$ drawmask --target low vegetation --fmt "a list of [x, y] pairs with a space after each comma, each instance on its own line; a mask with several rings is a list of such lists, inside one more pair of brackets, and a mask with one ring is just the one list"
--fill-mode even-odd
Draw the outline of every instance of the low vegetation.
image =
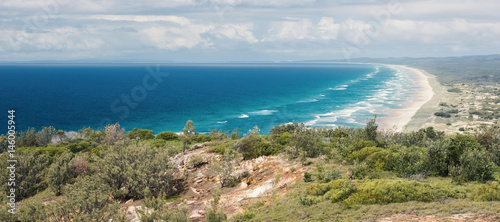
[[[418, 207], [425, 213], [435, 213], [432, 208], [438, 205], [439, 213], [450, 212], [453, 206], [466, 205], [472, 210], [479, 209], [488, 213], [500, 213], [500, 186], [498, 181], [500, 176], [500, 136], [498, 124], [470, 134], [447, 135], [432, 128], [406, 133], [378, 131], [374, 118], [363, 128], [338, 127], [334, 128], [316, 128], [297, 123], [279, 125], [270, 130], [269, 135], [261, 135], [257, 127], [242, 136], [239, 129], [232, 131], [212, 130], [211, 135], [197, 134], [192, 121], [188, 122], [181, 136], [171, 132], [162, 132], [155, 136], [151, 130], [135, 129], [126, 133], [118, 124], [110, 125], [103, 131], [96, 131], [89, 128], [82, 129], [76, 138], [63, 138], [64, 133], [59, 133], [50, 127], [37, 131], [30, 129], [19, 134], [16, 142], [20, 145], [16, 154], [19, 161], [16, 170], [16, 198], [19, 202], [16, 215], [8, 213], [6, 204], [0, 207], [0, 221], [103, 221], [108, 220], [123, 221], [125, 214], [119, 204], [131, 199], [142, 199], [143, 208], [138, 211], [144, 221], [190, 221], [185, 207], [165, 208], [168, 198], [177, 198], [184, 190], [182, 174], [175, 174], [169, 159], [196, 143], [205, 143], [219, 159], [209, 160], [209, 166], [219, 177], [222, 191], [237, 184], [244, 176], [235, 178], [233, 172], [238, 162], [265, 156], [283, 154], [291, 161], [311, 166], [313, 170], [304, 173], [304, 180], [290, 188], [290, 194], [273, 196], [273, 201], [267, 203], [257, 202], [249, 205], [246, 212], [228, 219], [234, 221], [285, 221], [291, 219], [302, 221], [350, 218], [356, 220], [363, 220], [376, 217], [372, 213], [366, 214], [360, 211], [375, 208], [390, 212], [406, 212], [409, 206]], [[228, 218], [218, 204], [220, 193], [213, 191], [214, 200], [207, 206], [206, 221], [224, 221]], [[1, 199], [5, 204], [8, 191], [6, 173], [0, 176]], [[188, 168], [195, 168], [207, 162], [199, 157], [194, 157], [187, 162]], [[7, 169], [7, 155], [1, 154], [0, 167]], [[2, 150], [6, 149], [6, 140], [0, 139]], [[55, 142], [50, 142], [52, 138], [60, 138]], [[279, 173], [274, 180], [279, 182]]]

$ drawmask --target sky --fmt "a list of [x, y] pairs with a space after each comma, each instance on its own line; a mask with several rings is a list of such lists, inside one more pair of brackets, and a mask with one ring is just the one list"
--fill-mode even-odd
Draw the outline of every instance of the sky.
[[19, 61], [102, 61], [135, 62], [203, 62], [328, 60], [335, 59], [346, 60], [362, 57], [384, 58], [389, 57], [435, 57], [498, 54], [500, 50], [500, 0], [309, 0], [102, 0], [0, 0], [0, 62]]

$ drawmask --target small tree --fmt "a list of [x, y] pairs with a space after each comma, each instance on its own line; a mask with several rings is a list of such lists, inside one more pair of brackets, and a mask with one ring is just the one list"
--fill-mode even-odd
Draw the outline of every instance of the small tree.
[[195, 127], [193, 126], [193, 122], [192, 120], [188, 120], [184, 128], [183, 129], [183, 133], [179, 138], [183, 143], [183, 153], [186, 149], [188, 144], [190, 144], [192, 141], [194, 134]]
[[56, 195], [60, 195], [62, 191], [63, 186], [67, 183], [73, 178], [73, 173], [72, 158], [73, 154], [67, 152], [59, 156], [50, 167], [48, 173], [48, 184], [51, 189]]
[[229, 148], [225, 150], [222, 160], [220, 161], [214, 158], [211, 163], [213, 169], [219, 177], [221, 185], [221, 188], [231, 185], [235, 180], [237, 178], [232, 174], [234, 174], [235, 168], [239, 163], [242, 159], [242, 155], [237, 151]]
[[378, 125], [376, 123], [376, 115], [374, 115], [374, 118], [369, 120], [365, 128], [365, 132], [367, 137], [367, 139], [375, 141], [377, 136], [377, 131]]
[[106, 143], [109, 145], [114, 145], [116, 141], [118, 141], [122, 136], [125, 131], [124, 129], [120, 128], [120, 124], [118, 123], [115, 124], [106, 126], [105, 129], [106, 134], [105, 139]]

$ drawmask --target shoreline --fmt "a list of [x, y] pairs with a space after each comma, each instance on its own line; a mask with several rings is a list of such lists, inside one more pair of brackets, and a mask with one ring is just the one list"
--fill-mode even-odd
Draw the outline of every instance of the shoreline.
[[[410, 72], [417, 80], [417, 88], [412, 97], [412, 101], [408, 101], [403, 108], [395, 109], [390, 110], [388, 117], [380, 117], [376, 122], [380, 124], [379, 129], [387, 131], [390, 130], [396, 132], [400, 132], [412, 130], [418, 130], [427, 120], [427, 115], [416, 115], [421, 113], [422, 107], [430, 108], [437, 107], [437, 104], [429, 104], [436, 96], [436, 87], [435, 83], [439, 84], [434, 76], [422, 70], [402, 65], [390, 65], [384, 64], [384, 65], [394, 69]], [[433, 84], [430, 84], [432, 80]]]

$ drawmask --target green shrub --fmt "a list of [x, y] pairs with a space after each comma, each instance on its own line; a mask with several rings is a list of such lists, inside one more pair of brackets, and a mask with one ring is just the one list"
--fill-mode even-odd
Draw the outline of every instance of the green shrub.
[[449, 92], [460, 93], [463, 91], [459, 88], [453, 88], [446, 90]]
[[470, 199], [478, 201], [500, 201], [500, 184], [497, 182], [487, 182], [486, 184], [482, 184], [478, 186], [477, 187], [471, 194], [469, 197]]
[[[44, 177], [49, 166], [49, 156], [38, 151], [22, 150], [16, 150], [16, 156], [17, 162], [15, 165], [15, 173], [16, 177], [15, 184], [15, 190], [16, 200], [19, 201], [27, 197], [34, 195], [47, 187], [46, 181], [44, 181]], [[3, 170], [4, 173], [0, 174], [0, 187], [5, 194], [9, 194], [11, 188], [8, 184], [9, 174], [6, 172], [10, 172], [7, 167], [10, 167], [10, 163], [7, 163], [7, 155], [0, 155], [0, 166]]]
[[209, 134], [211, 140], [224, 140], [228, 138], [229, 138], [229, 131], [227, 131], [223, 132], [222, 130], [212, 129]]
[[208, 222], [221, 222], [226, 221], [227, 217], [227, 216], [222, 209], [218, 207], [218, 203], [220, 199], [220, 195], [219, 192], [215, 192], [213, 196], [213, 201], [210, 201], [210, 208], [209, 208], [205, 211], [207, 212], [205, 220]]
[[129, 139], [134, 139], [138, 138], [142, 140], [147, 139], [151, 139], [155, 138], [153, 131], [145, 129], [141, 129], [133, 128], [134, 129], [127, 134], [127, 135]]
[[372, 181], [367, 181], [358, 186], [355, 193], [348, 197], [345, 201], [350, 204], [384, 204], [405, 202], [412, 201], [416, 201], [429, 202], [434, 200], [439, 197], [455, 197], [459, 198], [464, 197], [465, 192], [453, 189], [449, 187], [437, 186], [414, 181], [398, 180], [400, 181], [390, 180], [370, 180]]
[[490, 155], [485, 151], [477, 149], [472, 150], [466, 150], [460, 158], [460, 166], [452, 166], [450, 170], [452, 175], [453, 181], [460, 183], [464, 182], [473, 181], [478, 181], [483, 182], [494, 179], [493, 174], [495, 165], [491, 160]]
[[68, 149], [72, 152], [75, 153], [79, 152], [85, 148], [81, 146], [77, 143], [72, 143], [68, 145]]
[[289, 132], [283, 132], [285, 133], [276, 134], [272, 134], [271, 137], [274, 142], [281, 145], [285, 146], [289, 144], [290, 143], [290, 139], [291, 135]]
[[166, 143], [166, 141], [161, 139], [154, 139], [149, 142], [149, 143], [152, 148], [154, 147], [155, 148], [165, 147]]
[[449, 171], [448, 168], [448, 154], [449, 140], [443, 140], [430, 143], [427, 149], [427, 156], [428, 156], [427, 160], [426, 167], [430, 174], [433, 175], [444, 176], [442, 177], [448, 176]]
[[54, 217], [62, 220], [63, 221], [110, 221], [111, 219], [114, 221], [124, 221], [124, 213], [119, 211], [119, 203], [112, 200], [112, 191], [110, 187], [96, 175], [92, 176], [79, 177], [74, 184], [65, 186], [63, 193], [66, 198], [53, 203], [51, 213]]
[[369, 166], [363, 163], [359, 164], [360, 163], [355, 163], [353, 166], [349, 167], [348, 171], [349, 171], [352, 178], [357, 179], [363, 179], [370, 171], [370, 170]]
[[179, 136], [173, 132], [167, 131], [165, 132], [159, 133], [156, 137], [156, 139], [167, 140], [165, 141], [175, 140], [179, 140]]
[[311, 182], [312, 180], [312, 174], [308, 172], [305, 172], [304, 175], [304, 181], [307, 182]]
[[170, 165], [168, 164], [169, 154], [166, 149], [152, 149], [148, 146], [138, 145], [134, 145], [126, 146], [118, 144], [101, 152], [101, 157], [96, 159], [92, 169], [112, 190], [113, 197], [122, 198], [140, 198], [144, 197], [146, 188], [149, 188], [153, 196], [157, 196], [162, 192], [168, 195], [173, 193], [173, 186], [176, 185], [173, 180]]
[[378, 144], [374, 141], [369, 141], [361, 139], [361, 140], [350, 141], [346, 141], [346, 144], [343, 144], [339, 146], [338, 147], [342, 156], [347, 157], [353, 153], [353, 152], [358, 151], [366, 147], [374, 147]]
[[206, 142], [211, 141], [211, 137], [209, 135], [203, 134], [197, 134], [199, 135], [194, 135], [193, 137], [193, 141], [197, 142], [198, 143], [202, 143]]
[[439, 112], [435, 112], [434, 115], [440, 117], [446, 118], [450, 118], [451, 116], [449, 113], [440, 111]]
[[399, 176], [408, 178], [414, 175], [421, 174], [428, 175], [426, 164], [428, 163], [427, 159], [427, 150], [424, 148], [416, 147], [412, 146], [412, 147], [402, 149], [398, 156], [397, 163], [395, 167], [395, 173]]
[[351, 162], [361, 162], [365, 160], [366, 158], [374, 153], [379, 152], [383, 150], [382, 148], [372, 147], [365, 147], [360, 150], [352, 152], [346, 159]]
[[228, 141], [226, 142], [225, 142], [213, 148], [212, 148], [211, 152], [222, 154], [224, 154], [225, 150], [227, 149], [231, 149], [234, 145], [237, 142], [235, 141]]
[[291, 159], [296, 158], [304, 151], [305, 157], [309, 157], [313, 158], [318, 156], [322, 152], [323, 144], [320, 137], [316, 134], [314, 129], [303, 129], [305, 130], [298, 131], [292, 134], [290, 138], [290, 142], [289, 149], [287, 149], [287, 153]]
[[[190, 221], [186, 213], [186, 208], [182, 205], [178, 207], [173, 208], [166, 208], [165, 206], [167, 202], [164, 196], [160, 195], [159, 197], [154, 197], [148, 196], [142, 200], [143, 208], [137, 210], [141, 217], [141, 221], [147, 222], [162, 221], [182, 222], [186, 222]], [[144, 207], [148, 209], [150, 210], [144, 210]]]
[[72, 161], [73, 155], [69, 153], [65, 153], [58, 157], [50, 167], [47, 174], [49, 188], [57, 195], [61, 194], [63, 186], [70, 182], [73, 177], [73, 166]]
[[318, 181], [325, 183], [327, 183], [334, 180], [340, 179], [342, 176], [340, 172], [340, 171], [335, 168], [328, 168], [330, 169], [322, 170], [319, 173], [318, 171], [317, 177]]
[[476, 141], [474, 137], [470, 135], [466, 135], [456, 134], [456, 135], [450, 138], [450, 143], [448, 149], [448, 159], [447, 164], [450, 166], [455, 166], [459, 164], [461, 155], [466, 151], [468, 150], [472, 150], [480, 147], [480, 144]]

